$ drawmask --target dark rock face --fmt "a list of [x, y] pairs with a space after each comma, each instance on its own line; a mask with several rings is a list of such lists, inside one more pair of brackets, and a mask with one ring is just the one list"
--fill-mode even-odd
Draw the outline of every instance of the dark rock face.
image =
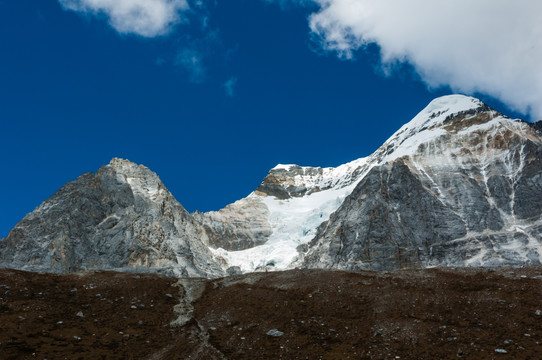
[[522, 150], [525, 155], [523, 161], [524, 161], [523, 170], [520, 175], [515, 186], [514, 212], [520, 219], [531, 220], [540, 218], [542, 211], [542, 147], [536, 145], [532, 142], [527, 142]]
[[530, 124], [538, 133], [542, 133], [542, 120], [540, 120], [538, 121]]
[[[345, 201], [338, 211], [333, 214], [329, 221], [321, 225], [317, 237], [309, 244], [313, 248], [304, 260], [308, 267], [317, 266], [347, 268], [351, 269], [366, 268], [374, 270], [421, 267], [424, 255], [428, 255], [432, 245], [448, 241], [466, 235], [466, 226], [458, 215], [442, 204], [436, 196], [425, 188], [423, 183], [413, 174], [402, 159], [393, 163], [373, 168]], [[318, 251], [312, 250], [318, 246]]]
[[50, 271], [63, 273], [89, 269], [117, 269], [145, 271], [145, 269], [185, 276], [211, 276], [223, 274], [222, 269], [215, 263], [209, 250], [203, 241], [207, 238], [205, 232], [192, 221], [189, 214], [173, 197], [155, 174], [146, 168], [121, 159], [114, 159], [110, 165], [102, 167], [96, 174], [88, 173], [67, 184], [15, 226], [6, 239], [0, 240], [0, 264], [15, 268]]

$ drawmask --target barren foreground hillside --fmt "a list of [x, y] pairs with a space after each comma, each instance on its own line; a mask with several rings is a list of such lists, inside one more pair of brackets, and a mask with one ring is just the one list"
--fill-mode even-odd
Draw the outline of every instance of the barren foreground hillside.
[[306, 270], [241, 275], [216, 280], [178, 279], [156, 275], [106, 272], [93, 272], [70, 275], [43, 274], [0, 269], [0, 358], [6, 359], [310, 359], [540, 359], [542, 349], [542, 267], [518, 269], [505, 268], [487, 269], [437, 269], [388, 272], [350, 272]]

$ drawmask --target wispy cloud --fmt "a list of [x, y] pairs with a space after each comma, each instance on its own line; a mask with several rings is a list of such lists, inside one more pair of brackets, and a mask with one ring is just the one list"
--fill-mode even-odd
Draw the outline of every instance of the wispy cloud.
[[324, 50], [336, 53], [340, 58], [353, 59], [357, 51], [372, 43], [379, 44], [382, 66], [385, 72], [399, 64], [410, 63], [430, 89], [447, 85], [456, 91], [468, 93], [480, 92], [499, 99], [512, 108], [542, 118], [542, 23], [539, 18], [542, 13], [542, 1], [470, 0], [311, 0], [319, 7], [309, 18], [309, 25], [315, 40]]
[[179, 51], [175, 63], [176, 65], [181, 66], [188, 72], [190, 81], [194, 83], [201, 83], [205, 80], [206, 72], [204, 66], [202, 62], [202, 54], [194, 49], [186, 48]]
[[196, 37], [190, 36], [184, 36], [179, 41], [179, 47], [174, 61], [175, 65], [182, 67], [189, 75], [189, 80], [194, 83], [201, 83], [213, 76], [212, 72], [217, 62], [224, 55], [221, 55], [224, 51], [220, 34], [218, 30], [205, 29], [205, 31], [201, 31]]
[[190, 9], [187, 0], [58, 0], [64, 9], [75, 11], [80, 13], [101, 16], [105, 15], [113, 28], [120, 33], [125, 34], [133, 34], [145, 37], [153, 37], [167, 34], [175, 25], [185, 21], [184, 13]]
[[226, 95], [230, 97], [233, 97], [235, 94], [235, 88], [237, 84], [237, 77], [233, 76], [232, 76], [224, 83], [224, 87]]

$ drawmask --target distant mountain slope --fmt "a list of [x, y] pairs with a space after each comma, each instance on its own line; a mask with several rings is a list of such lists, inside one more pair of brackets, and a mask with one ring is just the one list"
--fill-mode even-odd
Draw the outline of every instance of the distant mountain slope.
[[116, 158], [96, 173], [85, 174], [66, 185], [15, 226], [6, 239], [0, 239], [0, 266], [58, 272], [70, 272], [87, 269], [147, 270], [182, 276], [216, 277], [234, 273], [286, 269], [295, 267], [353, 269], [389, 269], [440, 266], [540, 265], [542, 257], [542, 138], [539, 125], [507, 118], [471, 96], [452, 95], [435, 99], [371, 155], [334, 168], [303, 167], [296, 165], [279, 165], [272, 169], [259, 187], [247, 197], [214, 212], [189, 214], [173, 197], [155, 174], [145, 167]]

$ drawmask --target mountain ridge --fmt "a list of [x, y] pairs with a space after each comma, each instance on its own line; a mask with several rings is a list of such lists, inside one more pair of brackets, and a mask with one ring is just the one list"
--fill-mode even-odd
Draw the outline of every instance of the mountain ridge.
[[[16, 225], [6, 238], [0, 240], [0, 265], [17, 268], [67, 272], [96, 268], [129, 270], [134, 267], [176, 275], [214, 277], [243, 272], [290, 269], [295, 267], [381, 270], [410, 267], [508, 265], [539, 264], [541, 260], [540, 239], [542, 232], [542, 138], [537, 126], [503, 116], [477, 99], [461, 95], [449, 95], [434, 100], [417, 115], [397, 131], [371, 155], [334, 168], [281, 165], [272, 168], [259, 186], [248, 196], [217, 211], [188, 213], [165, 187], [156, 174], [143, 166], [116, 158], [95, 173], [85, 174], [66, 185]], [[116, 249], [110, 257], [106, 249]]]

